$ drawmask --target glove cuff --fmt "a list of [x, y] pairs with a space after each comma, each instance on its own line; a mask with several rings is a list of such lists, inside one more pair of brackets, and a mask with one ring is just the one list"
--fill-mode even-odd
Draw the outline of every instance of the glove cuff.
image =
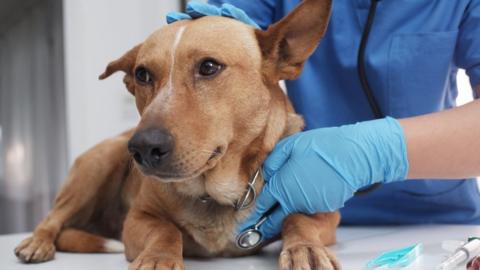
[[373, 147], [372, 152], [374, 156], [373, 160], [379, 163], [375, 166], [379, 170], [372, 175], [372, 183], [379, 182], [389, 183], [404, 180], [406, 179], [408, 173], [409, 167], [406, 142], [404, 131], [398, 120], [391, 117], [387, 117], [382, 119], [365, 122], [360, 124], [365, 124], [367, 132], [365, 139], [370, 141], [370, 146]]

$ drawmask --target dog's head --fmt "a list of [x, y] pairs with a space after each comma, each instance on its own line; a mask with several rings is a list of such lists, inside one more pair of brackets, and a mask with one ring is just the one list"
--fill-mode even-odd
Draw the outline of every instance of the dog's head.
[[[272, 119], [272, 109], [280, 107], [285, 111], [288, 105], [278, 87], [279, 80], [296, 78], [301, 71], [304, 62], [315, 49], [326, 29], [331, 7], [331, 0], [305, 0], [291, 13], [266, 31], [257, 30], [233, 19], [211, 16], [189, 21], [180, 21], [162, 28], [155, 32], [141, 44], [136, 46], [119, 59], [110, 63], [100, 78], [104, 79], [116, 71], [125, 71], [124, 81], [128, 90], [135, 96], [137, 108], [141, 115], [141, 120], [129, 144], [129, 150], [144, 174], [155, 176], [164, 181], [178, 181], [195, 177], [216, 166], [226, 153], [240, 153], [257, 138], [272, 132], [270, 149], [283, 134], [286, 118]], [[267, 131], [270, 122], [270, 129], [277, 128], [278, 132]]]

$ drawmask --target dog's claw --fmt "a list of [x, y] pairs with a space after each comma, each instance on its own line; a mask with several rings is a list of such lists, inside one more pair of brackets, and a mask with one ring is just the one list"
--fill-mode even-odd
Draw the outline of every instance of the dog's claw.
[[327, 248], [323, 247], [303, 245], [300, 245], [285, 249], [281, 252], [279, 260], [279, 269], [284, 270], [304, 269], [305, 270], [340, 270], [341, 268], [336, 258]]
[[28, 263], [38, 263], [48, 261], [54, 259], [55, 250], [55, 246], [51, 241], [40, 239], [33, 237], [29, 237], [20, 243], [15, 250], [15, 254], [21, 262]]

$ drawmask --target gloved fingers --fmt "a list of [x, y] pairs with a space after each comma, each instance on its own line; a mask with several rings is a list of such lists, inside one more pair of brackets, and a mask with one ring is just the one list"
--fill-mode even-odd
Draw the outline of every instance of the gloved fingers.
[[273, 211], [273, 213], [268, 216], [266, 220], [259, 228], [259, 230], [262, 235], [264, 241], [272, 238], [280, 234], [282, 229], [284, 219], [289, 215], [283, 207], [279, 206], [278, 208]]
[[255, 205], [255, 209], [254, 209], [249, 217], [238, 227], [238, 231], [241, 232], [252, 226], [253, 224], [257, 223], [266, 212], [277, 204], [277, 201], [270, 192], [267, 184], [263, 189], [256, 201]]
[[244, 11], [230, 4], [226, 3], [224, 4], [223, 4], [221, 8], [221, 12], [222, 16], [233, 18], [247, 24], [259, 29], [260, 28], [257, 23], [250, 18]]
[[273, 175], [280, 169], [281, 169], [286, 162], [289, 158], [293, 147], [295, 142], [295, 138], [299, 135], [293, 135], [282, 140], [277, 144], [273, 150], [269, 155], [265, 161], [263, 165], [263, 172], [264, 179], [267, 183]]
[[166, 16], [167, 23], [169, 24], [173, 23], [177, 21], [184, 20], [189, 20], [193, 18], [189, 15], [185, 13], [174, 11], [173, 12], [169, 12]]
[[252, 26], [258, 28], [260, 28], [257, 23], [250, 18], [244, 11], [232, 5], [228, 4], [223, 4], [221, 8], [219, 8], [213, 5], [203, 3], [201, 2], [193, 1], [188, 3], [186, 9], [186, 13], [176, 12], [170, 12], [167, 16], [167, 23], [172, 23], [181, 20], [194, 19], [206, 16], [220, 16], [229, 17], [235, 19]]
[[186, 9], [186, 13], [192, 17], [194, 19], [201, 17], [208, 16], [221, 16], [222, 14], [220, 8], [216, 7], [216, 6], [199, 2], [195, 1], [193, 1], [188, 3]]

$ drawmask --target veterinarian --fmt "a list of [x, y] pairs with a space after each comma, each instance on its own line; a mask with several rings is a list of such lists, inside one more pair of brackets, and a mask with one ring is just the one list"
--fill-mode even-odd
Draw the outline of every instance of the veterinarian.
[[[280, 233], [282, 221], [288, 214], [297, 212], [310, 213], [341, 210], [343, 224], [368, 225], [444, 223], [480, 224], [480, 194], [476, 182], [471, 179], [480, 174], [480, 100], [454, 109], [457, 94], [456, 75], [459, 68], [466, 69], [476, 96], [480, 93], [480, 0], [435, 1], [431, 0], [406, 1], [390, 0], [335, 0], [328, 31], [314, 54], [306, 63], [300, 79], [286, 82], [289, 96], [298, 112], [305, 117], [307, 131], [288, 137], [279, 143], [264, 164], [263, 173], [266, 184], [257, 202], [255, 212], [244, 225], [248, 227], [277, 202], [281, 205], [260, 228], [266, 239]], [[220, 5], [227, 2], [245, 11], [248, 16], [237, 10], [228, 15], [265, 29], [293, 9], [301, 0], [210, 0], [211, 4]], [[358, 74], [358, 60], [359, 48], [372, 6], [376, 5], [364, 58], [365, 71], [373, 96], [386, 118], [368, 121], [375, 118]], [[199, 4], [189, 11], [192, 17], [211, 15], [211, 7]], [[353, 196], [356, 191], [374, 183], [385, 183], [380, 188], [366, 195]]]

